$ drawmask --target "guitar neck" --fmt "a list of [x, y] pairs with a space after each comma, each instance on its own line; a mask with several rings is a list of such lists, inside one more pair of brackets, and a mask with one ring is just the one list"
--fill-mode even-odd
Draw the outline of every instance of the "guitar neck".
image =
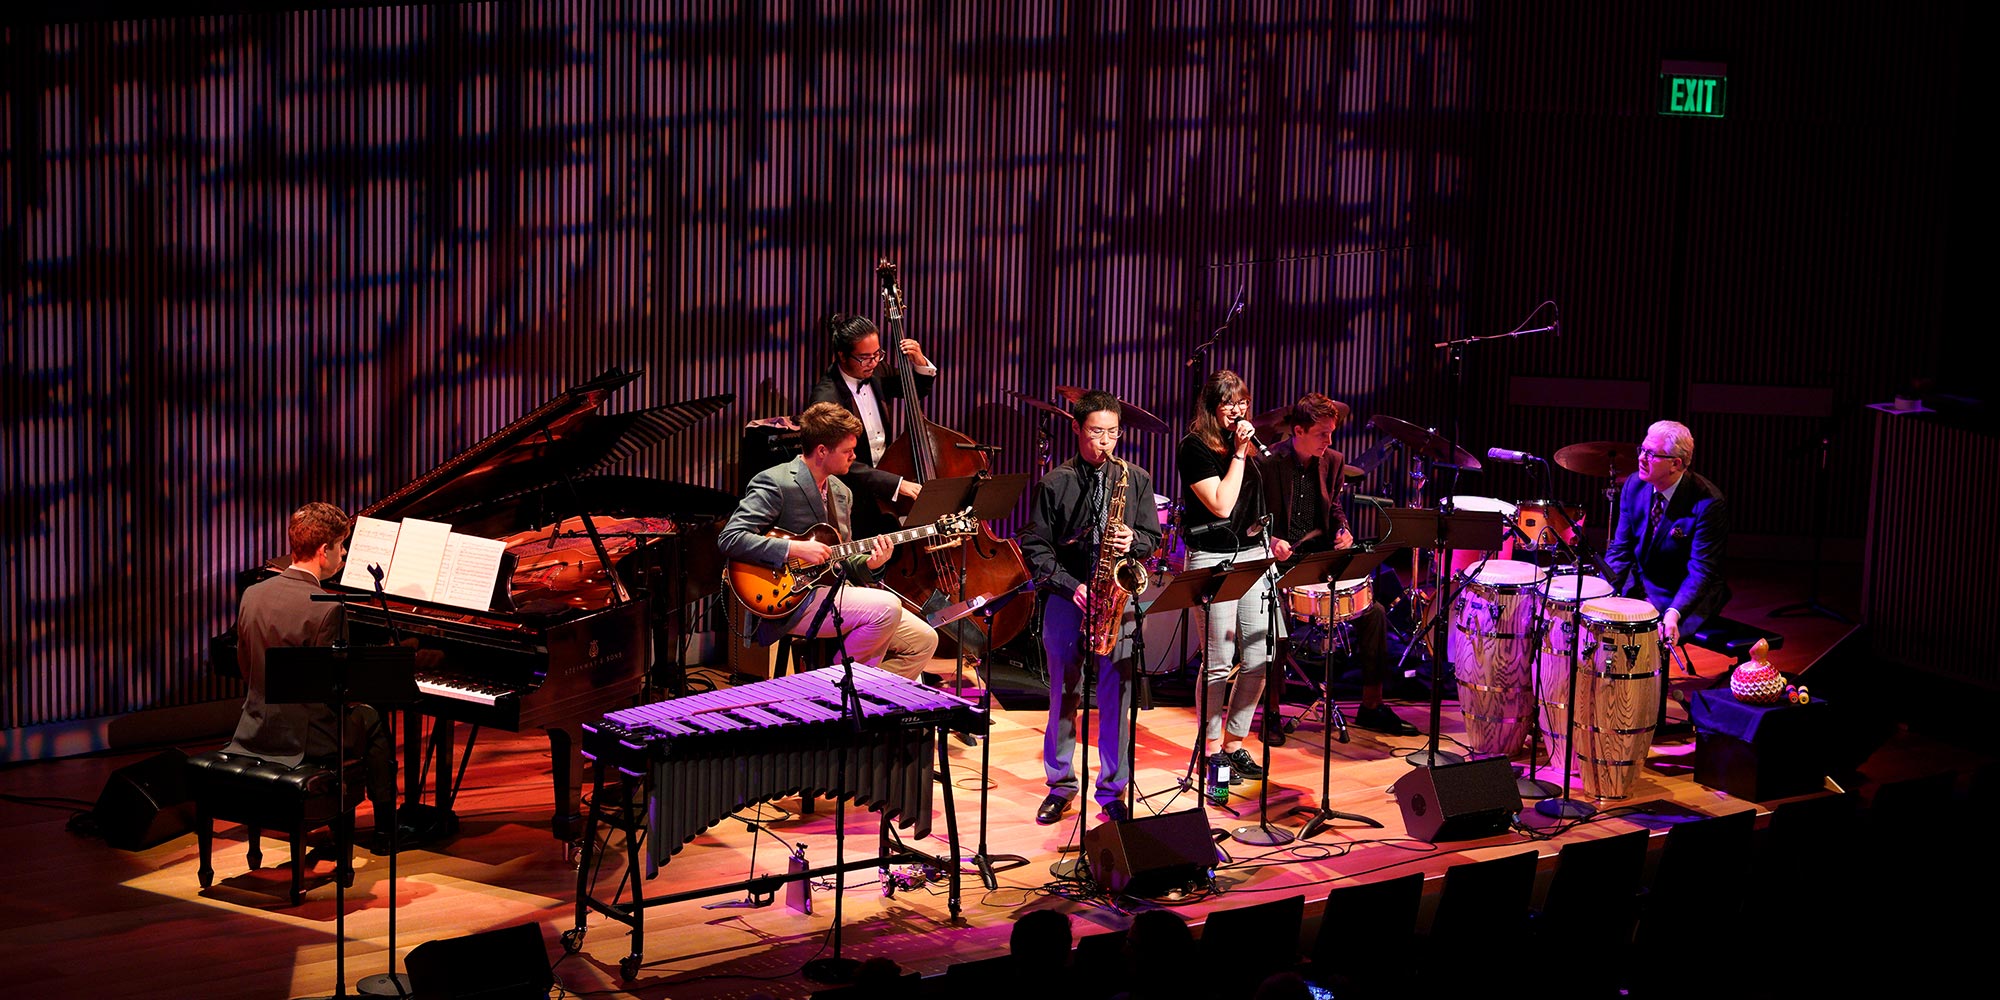
[[838, 559], [857, 554], [863, 554], [871, 551], [877, 538], [885, 538], [894, 546], [936, 534], [936, 525], [934, 523], [920, 527], [908, 529], [860, 540], [840, 544], [833, 547], [833, 558]]

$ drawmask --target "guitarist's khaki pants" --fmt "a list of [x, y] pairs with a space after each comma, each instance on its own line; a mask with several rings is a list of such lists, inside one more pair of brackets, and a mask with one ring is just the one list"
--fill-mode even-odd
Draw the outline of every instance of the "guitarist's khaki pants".
[[[921, 618], [907, 611], [899, 597], [885, 590], [851, 586], [840, 588], [837, 609], [845, 651], [859, 663], [880, 668], [915, 681], [930, 663], [939, 641], [938, 633]], [[816, 588], [796, 616], [790, 633], [803, 636], [811, 628], [831, 588]], [[834, 614], [828, 614], [816, 637], [829, 637], [837, 634]]]

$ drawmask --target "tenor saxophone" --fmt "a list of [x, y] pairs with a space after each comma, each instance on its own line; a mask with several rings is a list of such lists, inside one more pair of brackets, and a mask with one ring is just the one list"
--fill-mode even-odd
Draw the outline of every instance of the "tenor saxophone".
[[1096, 655], [1111, 655], [1117, 644], [1124, 607], [1131, 597], [1142, 592], [1150, 576], [1139, 560], [1117, 554], [1113, 547], [1111, 527], [1124, 522], [1130, 471], [1128, 463], [1114, 457], [1111, 461], [1117, 463], [1119, 475], [1107, 505], [1099, 552], [1088, 589], [1090, 606], [1086, 617], [1090, 648]]

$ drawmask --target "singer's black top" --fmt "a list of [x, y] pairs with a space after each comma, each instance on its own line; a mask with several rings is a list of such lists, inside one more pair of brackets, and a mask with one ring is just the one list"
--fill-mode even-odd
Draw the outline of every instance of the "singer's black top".
[[1193, 492], [1192, 484], [1211, 478], [1223, 478], [1232, 459], [1228, 453], [1216, 454], [1199, 436], [1189, 433], [1178, 444], [1176, 463], [1181, 482], [1181, 530], [1190, 550], [1228, 552], [1262, 543], [1260, 520], [1267, 510], [1255, 454], [1245, 459], [1246, 467], [1242, 473], [1242, 486], [1230, 517], [1225, 519], [1212, 514]]

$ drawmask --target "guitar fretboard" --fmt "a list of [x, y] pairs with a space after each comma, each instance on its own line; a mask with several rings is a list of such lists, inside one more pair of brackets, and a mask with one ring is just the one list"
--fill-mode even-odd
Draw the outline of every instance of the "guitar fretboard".
[[934, 523], [917, 528], [908, 529], [860, 540], [841, 543], [833, 547], [833, 559], [840, 559], [851, 555], [868, 553], [872, 549], [877, 537], [886, 538], [892, 546], [934, 535], [938, 527]]

